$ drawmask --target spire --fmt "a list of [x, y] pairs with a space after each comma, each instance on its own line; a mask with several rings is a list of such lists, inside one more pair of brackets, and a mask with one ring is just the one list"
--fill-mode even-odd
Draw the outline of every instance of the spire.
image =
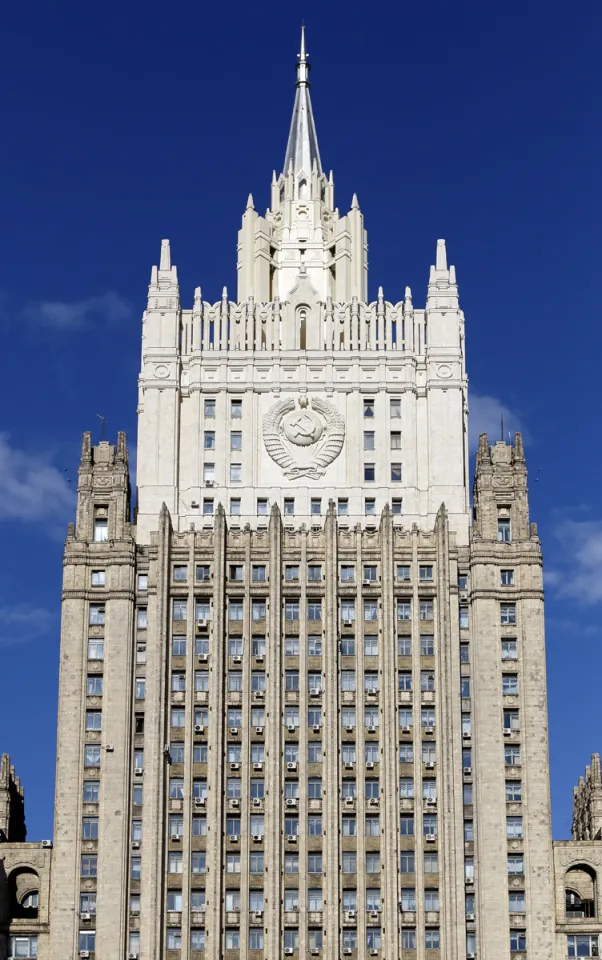
[[287, 174], [291, 166], [294, 173], [305, 172], [309, 177], [315, 160], [318, 174], [322, 175], [322, 170], [315, 126], [309, 90], [309, 64], [305, 44], [305, 29], [302, 25], [301, 32], [301, 47], [298, 55], [296, 93], [292, 119], [286, 151], [283, 172]]

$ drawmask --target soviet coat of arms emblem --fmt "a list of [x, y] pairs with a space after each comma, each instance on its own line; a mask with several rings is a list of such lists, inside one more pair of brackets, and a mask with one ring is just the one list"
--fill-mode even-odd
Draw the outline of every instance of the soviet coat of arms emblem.
[[324, 473], [326, 468], [341, 452], [345, 435], [345, 424], [342, 416], [334, 406], [322, 399], [302, 396], [297, 402], [291, 398], [280, 401], [273, 405], [263, 418], [263, 434], [265, 446], [270, 456], [282, 469], [286, 477], [295, 478], [303, 476], [318, 480]]

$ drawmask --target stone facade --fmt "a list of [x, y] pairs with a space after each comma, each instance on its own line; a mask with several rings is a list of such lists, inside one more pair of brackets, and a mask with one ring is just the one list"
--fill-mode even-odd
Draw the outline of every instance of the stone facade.
[[551, 843], [541, 542], [529, 514], [525, 458], [520, 434], [511, 444], [480, 439], [469, 507], [464, 320], [444, 241], [438, 241], [424, 308], [415, 308], [409, 288], [399, 301], [367, 300], [367, 240], [357, 197], [344, 218], [334, 206], [334, 181], [322, 169], [309, 93], [305, 42], [299, 56], [295, 105], [283, 172], [272, 180], [270, 211], [260, 218], [250, 196], [238, 241], [239, 302], [206, 303], [197, 287], [192, 309], [183, 308], [168, 240], [152, 273], [142, 332], [136, 511], [132, 514], [126, 436], [95, 445], [84, 434], [79, 472], [76, 522], [69, 527], [64, 553], [54, 852], [49, 890], [50, 850], [24, 843], [8, 806], [22, 797], [6, 760], [0, 780], [0, 865], [0, 942], [22, 928], [19, 912], [34, 862], [39, 884], [39, 956], [44, 959], [261, 960], [283, 957], [366, 960], [560, 960], [570, 956], [597, 956], [600, 927], [600, 769], [597, 757], [575, 793], [574, 841]]

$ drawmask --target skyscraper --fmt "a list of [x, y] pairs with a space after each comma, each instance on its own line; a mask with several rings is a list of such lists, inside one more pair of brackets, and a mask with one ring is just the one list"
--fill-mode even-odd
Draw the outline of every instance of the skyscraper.
[[[415, 307], [408, 287], [402, 299], [367, 301], [367, 238], [357, 197], [342, 218], [334, 204], [334, 180], [322, 167], [309, 90], [304, 38], [298, 60], [295, 102], [283, 170], [272, 178], [270, 208], [262, 218], [249, 197], [238, 239], [238, 297], [208, 304], [197, 287], [191, 309], [183, 307], [168, 240], [152, 273], [142, 331], [136, 509], [132, 520], [126, 440], [82, 444], [76, 523], [69, 528], [64, 559], [55, 832], [52, 865], [48, 956], [55, 960], [136, 958], [143, 960], [254, 960], [290, 957], [512, 960], [597, 956], [596, 903], [601, 842], [587, 836], [591, 795], [598, 799], [599, 763], [578, 792], [580, 848], [565, 844], [555, 863], [551, 840], [541, 551], [536, 526], [530, 522], [523, 442], [479, 443], [470, 508], [464, 322], [444, 241], [438, 239], [424, 307]], [[564, 915], [567, 868], [574, 871], [575, 909]]]

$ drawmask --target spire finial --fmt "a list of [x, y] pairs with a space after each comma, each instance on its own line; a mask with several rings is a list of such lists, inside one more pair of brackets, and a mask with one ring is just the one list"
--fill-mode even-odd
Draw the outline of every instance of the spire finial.
[[309, 71], [310, 67], [306, 49], [305, 28], [302, 24], [300, 52], [297, 56], [297, 65], [296, 70], [297, 76], [295, 101], [283, 169], [286, 175], [291, 164], [295, 175], [303, 171], [309, 178], [315, 161], [318, 174], [322, 175], [322, 170], [317, 140], [317, 136], [309, 92]]
[[436, 270], [447, 270], [447, 257], [445, 239], [437, 239], [436, 266]]
[[171, 260], [170, 243], [169, 239], [163, 239], [161, 243], [161, 252], [159, 269], [162, 271], [169, 271], [171, 268]]

